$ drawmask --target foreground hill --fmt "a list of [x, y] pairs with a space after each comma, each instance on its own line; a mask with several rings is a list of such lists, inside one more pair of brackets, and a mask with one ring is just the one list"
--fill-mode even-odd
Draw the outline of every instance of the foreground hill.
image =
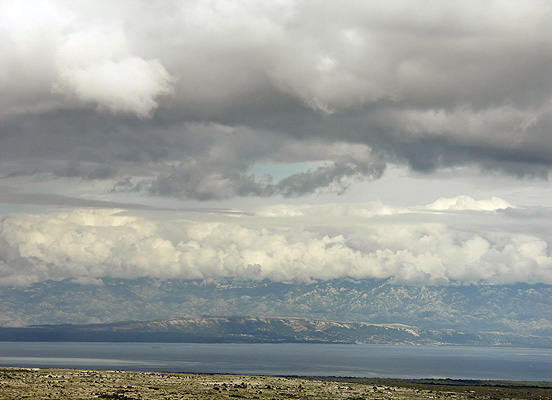
[[389, 344], [502, 346], [552, 347], [552, 338], [515, 334], [493, 333], [467, 333], [450, 330], [426, 330], [399, 324], [372, 324], [357, 322], [340, 322], [299, 318], [253, 317], [220, 317], [188, 316], [188, 317], [154, 321], [136, 321], [102, 324], [68, 325], [47, 325], [16, 328], [0, 328], [0, 341], [63, 341], [162, 342], [275, 343], [281, 342], [314, 343]]
[[364, 322], [384, 324], [401, 323], [429, 330], [453, 329], [457, 331], [474, 332], [494, 331], [552, 337], [552, 285], [528, 285], [412, 286], [395, 284], [390, 280], [369, 279], [356, 281], [346, 279], [308, 283], [290, 283], [242, 281], [160, 280], [146, 278], [133, 280], [103, 279], [86, 285], [69, 280], [38, 283], [28, 287], [0, 287], [0, 326], [21, 326], [35, 324], [57, 324], [61, 323], [82, 324], [93, 322], [112, 322], [126, 320], [152, 320], [165, 319], [177, 315], [261, 315]]

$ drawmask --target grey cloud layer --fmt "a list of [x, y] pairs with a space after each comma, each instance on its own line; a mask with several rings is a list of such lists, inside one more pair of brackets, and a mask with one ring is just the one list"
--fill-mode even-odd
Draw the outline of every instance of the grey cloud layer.
[[[524, 231], [507, 230], [509, 204], [501, 199], [475, 200], [467, 196], [450, 199], [441, 199], [423, 207], [395, 208], [378, 203], [351, 205], [296, 206], [273, 206], [258, 211], [256, 216], [228, 217], [205, 222], [186, 219], [163, 221], [113, 210], [96, 210], [86, 209], [46, 214], [12, 214], [3, 219], [0, 228], [0, 283], [6, 285], [24, 285], [39, 281], [73, 278], [80, 282], [95, 281], [104, 277], [134, 278], [147, 276], [161, 278], [197, 279], [231, 277], [241, 279], [283, 281], [300, 281], [323, 280], [346, 277], [357, 278], [382, 278], [391, 277], [400, 282], [419, 284], [479, 283], [500, 284], [519, 282], [552, 284], [552, 260], [548, 248], [552, 235], [532, 226], [527, 219]], [[468, 224], [465, 217], [475, 215], [476, 222]]]
[[[552, 82], [549, 75], [552, 68], [552, 5], [548, 2], [434, 2], [340, 2], [290, 1], [261, 3], [216, 1], [98, 2], [53, 0], [41, 2], [5, 1], [0, 4], [0, 45], [3, 61], [0, 66], [0, 164], [4, 176], [14, 180], [23, 175], [112, 181], [113, 190], [142, 190], [150, 193], [204, 199], [238, 196], [298, 196], [329, 187], [341, 191], [353, 179], [374, 179], [381, 175], [386, 163], [406, 164], [423, 171], [473, 162], [486, 170], [501, 170], [519, 176], [547, 177], [552, 165]], [[296, 173], [276, 182], [269, 177], [253, 176], [248, 169], [257, 163], [326, 162], [326, 166]]]

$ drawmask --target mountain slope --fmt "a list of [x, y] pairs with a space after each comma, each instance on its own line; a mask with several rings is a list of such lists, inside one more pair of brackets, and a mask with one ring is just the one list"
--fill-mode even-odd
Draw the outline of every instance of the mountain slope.
[[0, 340], [9, 341], [101, 341], [124, 342], [167, 342], [274, 343], [289, 342], [309, 343], [393, 344], [515, 346], [538, 347], [552, 347], [552, 338], [548, 338], [525, 335], [492, 333], [466, 333], [450, 330], [425, 330], [400, 324], [380, 325], [355, 322], [341, 322], [300, 318], [254, 317], [219, 317], [190, 316], [186, 317], [154, 321], [133, 321], [107, 324], [63, 325], [46, 325], [17, 328], [0, 328]]

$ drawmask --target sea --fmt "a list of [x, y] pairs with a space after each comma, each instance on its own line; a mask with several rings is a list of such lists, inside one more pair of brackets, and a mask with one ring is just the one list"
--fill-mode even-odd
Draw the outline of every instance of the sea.
[[176, 343], [16, 342], [0, 342], [0, 367], [61, 368], [199, 373], [214, 373], [260, 375], [362, 377], [420, 379], [424, 378], [535, 381], [552, 381], [552, 349], [501, 348], [493, 347], [386, 345], [316, 344], [210, 344]]

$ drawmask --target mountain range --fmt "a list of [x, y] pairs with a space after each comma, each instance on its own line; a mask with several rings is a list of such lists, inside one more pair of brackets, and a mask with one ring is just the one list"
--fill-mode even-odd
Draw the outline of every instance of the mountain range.
[[417, 286], [397, 284], [389, 279], [350, 280], [346, 279], [305, 283], [292, 282], [288, 283], [227, 280], [162, 280], [147, 278], [131, 280], [105, 278], [85, 284], [71, 280], [41, 282], [28, 287], [0, 287], [0, 326], [11, 327], [51, 324], [75, 324], [108, 323], [132, 320], [162, 320], [187, 315], [257, 316], [357, 322], [372, 324], [403, 324], [426, 330], [450, 330], [475, 333], [496, 332], [552, 337], [552, 286], [539, 284], [444, 286]]

